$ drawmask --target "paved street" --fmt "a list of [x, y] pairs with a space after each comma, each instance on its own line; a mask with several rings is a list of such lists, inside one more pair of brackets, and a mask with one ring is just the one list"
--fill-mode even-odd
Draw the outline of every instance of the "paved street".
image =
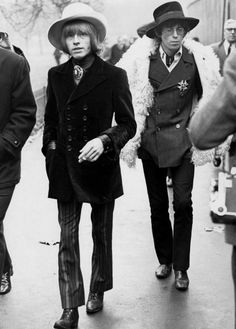
[[[80, 308], [79, 329], [223, 329], [233, 329], [233, 286], [230, 270], [230, 259], [231, 247], [224, 243], [223, 227], [213, 225], [208, 214], [208, 191], [210, 167], [197, 168], [194, 189], [194, 221], [191, 258], [191, 267], [189, 271], [190, 287], [187, 292], [179, 292], [173, 287], [174, 275], [163, 281], [156, 280], [154, 273], [157, 263], [152, 240], [148, 203], [145, 184], [139, 160], [136, 169], [129, 169], [122, 164], [125, 196], [117, 200], [114, 218], [113, 252], [114, 258], [114, 289], [105, 294], [104, 310], [97, 315], [87, 316], [84, 306]], [[50, 329], [61, 314], [61, 310], [57, 279], [57, 257], [59, 234], [57, 219], [56, 201], [47, 199], [47, 180], [44, 168], [44, 159], [40, 151], [41, 145], [41, 134], [24, 147], [22, 163], [22, 179], [16, 190], [5, 221], [5, 231], [14, 266], [14, 275], [12, 279], [13, 290], [7, 295], [0, 297], [0, 329]], [[80, 229], [82, 267], [87, 295], [89, 283], [92, 243], [91, 237], [90, 206], [84, 205]]]

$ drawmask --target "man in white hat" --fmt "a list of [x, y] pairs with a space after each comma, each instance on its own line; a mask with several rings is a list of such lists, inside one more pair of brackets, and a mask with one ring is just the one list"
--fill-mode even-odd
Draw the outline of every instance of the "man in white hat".
[[[60, 319], [55, 323], [54, 328], [77, 328], [78, 320], [78, 307], [85, 304], [83, 279], [80, 267], [80, 259], [78, 234], [81, 209], [84, 202], [91, 204], [92, 235], [94, 246], [92, 258], [92, 270], [89, 295], [86, 306], [87, 313], [91, 314], [102, 310], [104, 292], [112, 288], [113, 284], [112, 271], [112, 230], [113, 212], [115, 199], [123, 194], [119, 157], [120, 150], [135, 133], [136, 127], [127, 77], [125, 71], [106, 63], [97, 55], [106, 36], [106, 22], [104, 17], [85, 4], [74, 3], [66, 7], [60, 20], [56, 21], [50, 28], [48, 34], [49, 40], [54, 47], [67, 53], [71, 56], [69, 61], [49, 70], [48, 78], [47, 101], [45, 113], [45, 125], [43, 137], [43, 152], [46, 157], [46, 165], [49, 182], [49, 197], [57, 199], [61, 234], [59, 253], [59, 284], [63, 313]], [[113, 116], [115, 117], [116, 125], [112, 126]]]

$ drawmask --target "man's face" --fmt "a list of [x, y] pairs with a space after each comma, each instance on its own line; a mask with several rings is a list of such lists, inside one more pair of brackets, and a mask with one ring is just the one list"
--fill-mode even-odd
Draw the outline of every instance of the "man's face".
[[65, 40], [68, 51], [70, 55], [76, 59], [80, 60], [86, 56], [91, 53], [91, 43], [90, 38], [88, 35], [84, 34], [74, 34], [72, 35], [68, 35]]
[[235, 43], [236, 41], [236, 22], [230, 22], [232, 23], [228, 23], [224, 30], [224, 36], [226, 40], [230, 43]]
[[164, 50], [167, 54], [171, 55], [178, 51], [178, 50], [181, 46], [184, 37], [186, 33], [184, 28], [181, 24], [177, 23], [167, 23], [162, 26], [161, 33], [160, 38], [161, 36], [161, 43]]

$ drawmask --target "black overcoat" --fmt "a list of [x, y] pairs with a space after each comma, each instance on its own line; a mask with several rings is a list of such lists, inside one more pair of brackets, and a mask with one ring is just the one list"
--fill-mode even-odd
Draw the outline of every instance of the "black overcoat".
[[[47, 91], [48, 97], [45, 113], [45, 125], [43, 139], [43, 152], [46, 156], [46, 166], [49, 179], [49, 197], [64, 201], [69, 201], [75, 192], [78, 202], [101, 203], [109, 202], [123, 194], [119, 160], [119, 152], [128, 140], [134, 136], [136, 130], [132, 102], [127, 79], [126, 72], [105, 62], [98, 56], [77, 87], [73, 82], [73, 65], [71, 59], [67, 62], [49, 70]], [[108, 135], [112, 142], [112, 147], [110, 151], [104, 152], [96, 162], [87, 162], [77, 163], [81, 148], [90, 140], [104, 134]], [[56, 140], [56, 150], [48, 150], [48, 145], [52, 140]], [[113, 127], [114, 118], [116, 123]]]
[[21, 56], [17, 55], [13, 52], [0, 48], [0, 91], [1, 95], [0, 100], [0, 187], [3, 188], [14, 185], [19, 182], [20, 178], [21, 149], [25, 143], [35, 123], [36, 106], [30, 82], [29, 71], [26, 60]]

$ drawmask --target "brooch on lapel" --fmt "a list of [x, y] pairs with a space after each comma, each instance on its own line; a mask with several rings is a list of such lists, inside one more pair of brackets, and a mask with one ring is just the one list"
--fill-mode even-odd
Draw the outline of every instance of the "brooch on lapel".
[[184, 96], [184, 95], [186, 91], [187, 89], [188, 91], [188, 86], [189, 86], [188, 82], [186, 80], [182, 80], [179, 82], [178, 83], [177, 87], [180, 91], [180, 96]]
[[82, 79], [84, 71], [79, 65], [74, 65], [73, 72], [74, 79], [77, 81], [80, 81]]

